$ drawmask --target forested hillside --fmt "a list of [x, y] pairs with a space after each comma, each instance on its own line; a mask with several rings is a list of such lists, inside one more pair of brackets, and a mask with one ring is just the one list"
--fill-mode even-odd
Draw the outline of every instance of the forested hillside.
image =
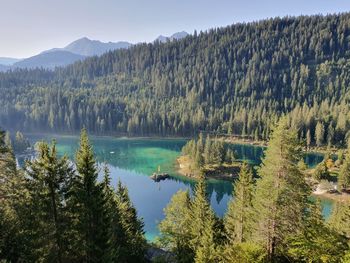
[[228, 26], [194, 34], [181, 40], [166, 43], [140, 44], [127, 49], [110, 52], [100, 57], [93, 57], [53, 72], [38, 70], [28, 71], [24, 70], [0, 74], [0, 125], [7, 129], [34, 131], [77, 132], [84, 126], [91, 132], [101, 134], [155, 135], [191, 135], [201, 130], [206, 130], [248, 135], [261, 139], [267, 139], [272, 124], [284, 113], [288, 113], [291, 126], [300, 129], [299, 137], [308, 139], [309, 143], [325, 144], [336, 143], [342, 144], [350, 127], [350, 69], [350, 13], [337, 15], [276, 18], [258, 22]]

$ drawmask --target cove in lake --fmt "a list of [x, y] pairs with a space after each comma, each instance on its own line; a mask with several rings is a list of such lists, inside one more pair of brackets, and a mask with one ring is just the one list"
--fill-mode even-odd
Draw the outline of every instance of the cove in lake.
[[[163, 211], [173, 195], [181, 189], [184, 190], [189, 189], [192, 193], [195, 182], [188, 178], [179, 176], [176, 171], [176, 160], [186, 142], [184, 139], [138, 139], [103, 137], [92, 137], [90, 138], [93, 145], [96, 158], [99, 163], [106, 162], [109, 166], [111, 171], [112, 183], [115, 186], [119, 180], [128, 187], [130, 197], [137, 209], [139, 216], [143, 218], [145, 225], [146, 236], [148, 240], [153, 240], [159, 233], [157, 226], [164, 216]], [[212, 207], [219, 216], [223, 216], [226, 210], [227, 204], [231, 197], [232, 189], [232, 182], [210, 179], [208, 182], [208, 191]], [[50, 142], [54, 137], [57, 142], [57, 150], [60, 155], [66, 154], [69, 158], [73, 158], [78, 146], [79, 138], [75, 136], [45, 136], [38, 135], [29, 137], [32, 143], [42, 140]], [[246, 160], [255, 165], [259, 164], [264, 150], [262, 147], [249, 145], [235, 144], [230, 146], [236, 151], [239, 159]], [[157, 170], [159, 166], [161, 171], [169, 173], [172, 177], [167, 180], [159, 182], [155, 182], [148, 177]], [[312, 153], [305, 156], [305, 162], [310, 166], [314, 166], [324, 158], [321, 154]], [[324, 215], [329, 216], [332, 205], [331, 201], [326, 200], [322, 202]]]

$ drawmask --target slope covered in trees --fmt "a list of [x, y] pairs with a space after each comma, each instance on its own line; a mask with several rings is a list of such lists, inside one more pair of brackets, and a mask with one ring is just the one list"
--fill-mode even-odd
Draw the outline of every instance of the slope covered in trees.
[[299, 137], [307, 139], [308, 144], [342, 144], [349, 128], [349, 105], [350, 13], [337, 15], [277, 18], [245, 24], [237, 24], [194, 34], [181, 40], [167, 43], [139, 44], [127, 50], [120, 50], [86, 60], [52, 72], [37, 70], [30, 71], [24, 70], [0, 74], [0, 124], [7, 128], [19, 130], [77, 132], [84, 126], [91, 132], [103, 134], [121, 133], [132, 135], [196, 135], [200, 129], [253, 136], [260, 139], [267, 139], [273, 123], [284, 113], [289, 113], [289, 122], [299, 130]]
[[223, 219], [216, 217], [211, 208], [205, 186], [206, 182], [204, 176], [198, 181], [192, 198], [188, 192], [180, 191], [175, 194], [165, 210], [165, 219], [160, 223], [161, 239], [162, 245], [175, 253], [178, 262], [214, 263], [287, 262], [349, 262], [350, 255], [349, 242], [349, 205], [345, 203], [338, 203], [329, 222], [325, 222], [321, 212], [320, 203], [310, 199], [311, 190], [303, 174], [298, 167], [298, 163], [301, 159], [301, 153], [296, 130], [291, 128], [287, 123], [287, 119], [283, 118], [274, 129], [262, 162], [257, 172], [259, 176], [255, 183], [253, 179], [252, 172], [247, 164], [243, 164], [238, 181], [234, 182], [234, 196], [228, 205], [227, 212]]
[[98, 169], [91, 146], [84, 130], [80, 141], [80, 147], [76, 154], [76, 159], [74, 164], [65, 156], [60, 158], [57, 153], [55, 142], [50, 145], [44, 142], [39, 144], [36, 158], [27, 162], [23, 170], [16, 168], [16, 164], [12, 149], [5, 145], [4, 133], [0, 133], [0, 262], [131, 262], [145, 262], [146, 243], [143, 230], [143, 224], [137, 216], [137, 212], [130, 200], [126, 188], [119, 183], [115, 191], [112, 186], [108, 168], [104, 168], [103, 181], [97, 181]]

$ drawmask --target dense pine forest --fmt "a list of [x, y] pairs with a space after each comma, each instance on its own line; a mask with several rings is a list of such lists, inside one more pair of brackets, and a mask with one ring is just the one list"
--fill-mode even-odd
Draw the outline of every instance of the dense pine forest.
[[94, 57], [54, 71], [37, 70], [18, 70], [0, 74], [0, 125], [7, 129], [37, 132], [58, 132], [77, 133], [83, 126], [95, 134], [116, 134], [137, 135], [188, 136], [196, 134], [201, 130], [250, 136], [256, 139], [267, 139], [272, 126], [280, 116], [287, 114], [290, 126], [299, 130], [298, 137], [306, 140], [309, 145], [344, 144], [350, 126], [349, 91], [350, 73], [349, 69], [350, 49], [350, 13], [344, 13], [339, 15], [287, 17], [240, 24], [198, 32], [181, 40], [164, 43], [138, 44], [128, 49], [110, 52], [100, 57]]
[[[301, 147], [297, 130], [291, 128], [286, 118], [282, 118], [274, 129], [262, 162], [257, 172], [258, 178], [253, 177], [252, 168], [244, 162], [240, 170], [239, 179], [233, 182], [234, 196], [229, 203], [227, 211], [223, 218], [217, 216], [210, 205], [205, 176], [200, 177], [193, 192], [181, 190], [174, 195], [164, 210], [165, 217], [159, 225], [161, 235], [154, 244], [147, 244], [144, 235], [142, 219], [137, 217], [137, 212], [130, 200], [127, 189], [119, 182], [117, 186], [112, 186], [108, 168], [97, 164], [86, 131], [82, 131], [80, 142], [74, 161], [57, 155], [55, 140], [51, 145], [44, 142], [37, 145], [37, 158], [27, 162], [23, 169], [16, 168], [12, 146], [5, 142], [5, 133], [0, 133], [0, 262], [173, 262], [194, 263], [308, 262], [327, 263], [350, 262], [350, 208], [347, 202], [336, 203], [330, 219], [325, 221], [322, 215], [320, 203], [311, 198], [311, 189], [303, 172], [298, 165], [302, 157]], [[348, 152], [342, 169], [348, 169], [350, 161]], [[150, 256], [150, 250], [162, 251], [155, 256]], [[103, 178], [97, 180], [99, 171]]]

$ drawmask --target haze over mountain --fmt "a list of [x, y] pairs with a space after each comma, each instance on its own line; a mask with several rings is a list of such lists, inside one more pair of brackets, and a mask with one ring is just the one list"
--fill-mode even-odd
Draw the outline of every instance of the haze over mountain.
[[179, 40], [183, 38], [184, 38], [189, 35], [187, 32], [183, 31], [181, 32], [179, 32], [175, 33], [169, 37], [161, 35], [154, 41], [158, 41], [162, 43], [163, 43], [167, 41]]
[[63, 48], [56, 48], [42, 52], [43, 53], [55, 52], [56, 50], [66, 51], [83, 56], [90, 56], [101, 55], [109, 51], [117, 50], [117, 49], [130, 47], [132, 44], [128, 42], [123, 41], [117, 42], [109, 42], [105, 43], [97, 40], [91, 40], [87, 37], [83, 37], [83, 38], [77, 40], [71, 43], [65, 47]]
[[106, 52], [123, 48], [127, 48], [131, 46], [132, 44], [128, 42], [122, 41], [114, 43], [112, 42], [104, 43], [100, 41], [96, 40], [91, 40], [85, 37], [84, 37], [73, 42], [64, 48], [64, 50], [66, 50], [76, 54], [79, 54], [84, 56], [88, 56], [101, 55]]
[[10, 66], [0, 64], [0, 72], [4, 71], [8, 71], [6, 70], [10, 69]]
[[[83, 37], [62, 48], [55, 48], [44, 51], [37, 55], [24, 59], [4, 58], [0, 58], [0, 71], [5, 71], [16, 68], [39, 68], [54, 69], [54, 68], [68, 65], [91, 56], [99, 56], [109, 51], [128, 48], [134, 44], [125, 41], [113, 42], [102, 42], [98, 40], [92, 40], [86, 37]], [[187, 36], [187, 32], [184, 31], [175, 33], [169, 37], [160, 35], [155, 41], [159, 41], [163, 43], [167, 41], [178, 40]]]
[[17, 62], [21, 60], [21, 59], [6, 57], [0, 57], [0, 65], [3, 65], [8, 66], [12, 65]]
[[22, 60], [16, 63], [11, 67], [16, 68], [40, 68], [53, 69], [56, 67], [65, 66], [73, 63], [79, 60], [83, 60], [85, 57], [78, 54], [75, 54], [71, 52], [62, 50], [58, 50], [50, 52], [42, 53], [38, 55], [25, 59]]

